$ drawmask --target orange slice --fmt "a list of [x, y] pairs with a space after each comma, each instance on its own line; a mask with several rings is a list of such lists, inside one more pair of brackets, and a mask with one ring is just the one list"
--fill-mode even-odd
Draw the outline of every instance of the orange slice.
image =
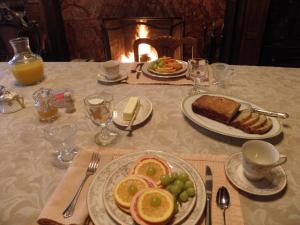
[[119, 182], [117, 184], [114, 189], [113, 194], [114, 198], [118, 205], [125, 208], [129, 208], [130, 207], [130, 203], [134, 195], [138, 192], [144, 189], [149, 187], [149, 185], [147, 181], [141, 177], [136, 175], [132, 175], [126, 177]]
[[136, 205], [137, 203], [137, 211], [142, 220], [152, 223], [160, 223], [166, 221], [173, 215], [174, 209], [174, 199], [172, 195], [167, 191], [162, 189], [154, 188], [148, 188], [150, 189], [145, 189], [138, 199]]
[[138, 161], [132, 171], [132, 174], [134, 174], [146, 176], [150, 178], [158, 184], [156, 185], [160, 185], [161, 181], [160, 182], [160, 178], [162, 175], [166, 175], [170, 174], [170, 169], [166, 163], [160, 159], [159, 159], [155, 157], [150, 157], [148, 158], [144, 157]]

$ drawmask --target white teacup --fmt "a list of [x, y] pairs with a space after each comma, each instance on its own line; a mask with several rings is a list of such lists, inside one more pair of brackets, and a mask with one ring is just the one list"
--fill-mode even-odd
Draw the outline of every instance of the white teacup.
[[120, 66], [119, 62], [114, 60], [110, 60], [110, 61], [103, 62], [102, 65], [105, 78], [109, 80], [114, 80], [120, 77], [119, 64]]
[[271, 169], [284, 163], [287, 161], [287, 157], [279, 153], [277, 149], [270, 143], [263, 141], [253, 140], [247, 142], [243, 144], [242, 148], [243, 168], [244, 174], [248, 179], [253, 180], [259, 180], [263, 178], [268, 174]]

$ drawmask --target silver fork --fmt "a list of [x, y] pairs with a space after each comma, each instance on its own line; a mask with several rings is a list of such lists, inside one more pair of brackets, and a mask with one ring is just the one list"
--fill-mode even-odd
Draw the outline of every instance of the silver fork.
[[97, 169], [100, 158], [99, 154], [97, 153], [93, 153], [91, 158], [90, 162], [86, 171], [86, 175], [78, 189], [75, 195], [70, 203], [64, 211], [63, 214], [64, 218], [67, 218], [72, 216], [77, 202], [78, 198], [85, 183], [89, 176], [93, 175]]

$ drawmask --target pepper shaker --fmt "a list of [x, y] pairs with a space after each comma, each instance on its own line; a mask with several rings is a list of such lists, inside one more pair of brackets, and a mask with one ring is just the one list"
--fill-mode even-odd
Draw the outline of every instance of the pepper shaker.
[[70, 92], [65, 92], [64, 96], [65, 100], [65, 112], [68, 113], [74, 113], [76, 111], [73, 98], [72, 97]]

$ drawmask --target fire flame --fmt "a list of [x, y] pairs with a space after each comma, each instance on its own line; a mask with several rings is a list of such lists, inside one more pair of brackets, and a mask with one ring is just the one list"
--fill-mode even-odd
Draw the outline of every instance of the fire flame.
[[[150, 61], [156, 60], [158, 57], [156, 50], [149, 45], [147, 44], [139, 44], [138, 48], [139, 56], [139, 57], [142, 55], [147, 55], [150, 59]], [[149, 31], [146, 25], [140, 24], [142, 25], [138, 25], [136, 30], [137, 32], [135, 36], [135, 40], [139, 39], [140, 38], [147, 38], [148, 36]], [[131, 51], [126, 54], [122, 54], [120, 60], [124, 63], [130, 63], [135, 61], [134, 59], [134, 55], [133, 51]]]

